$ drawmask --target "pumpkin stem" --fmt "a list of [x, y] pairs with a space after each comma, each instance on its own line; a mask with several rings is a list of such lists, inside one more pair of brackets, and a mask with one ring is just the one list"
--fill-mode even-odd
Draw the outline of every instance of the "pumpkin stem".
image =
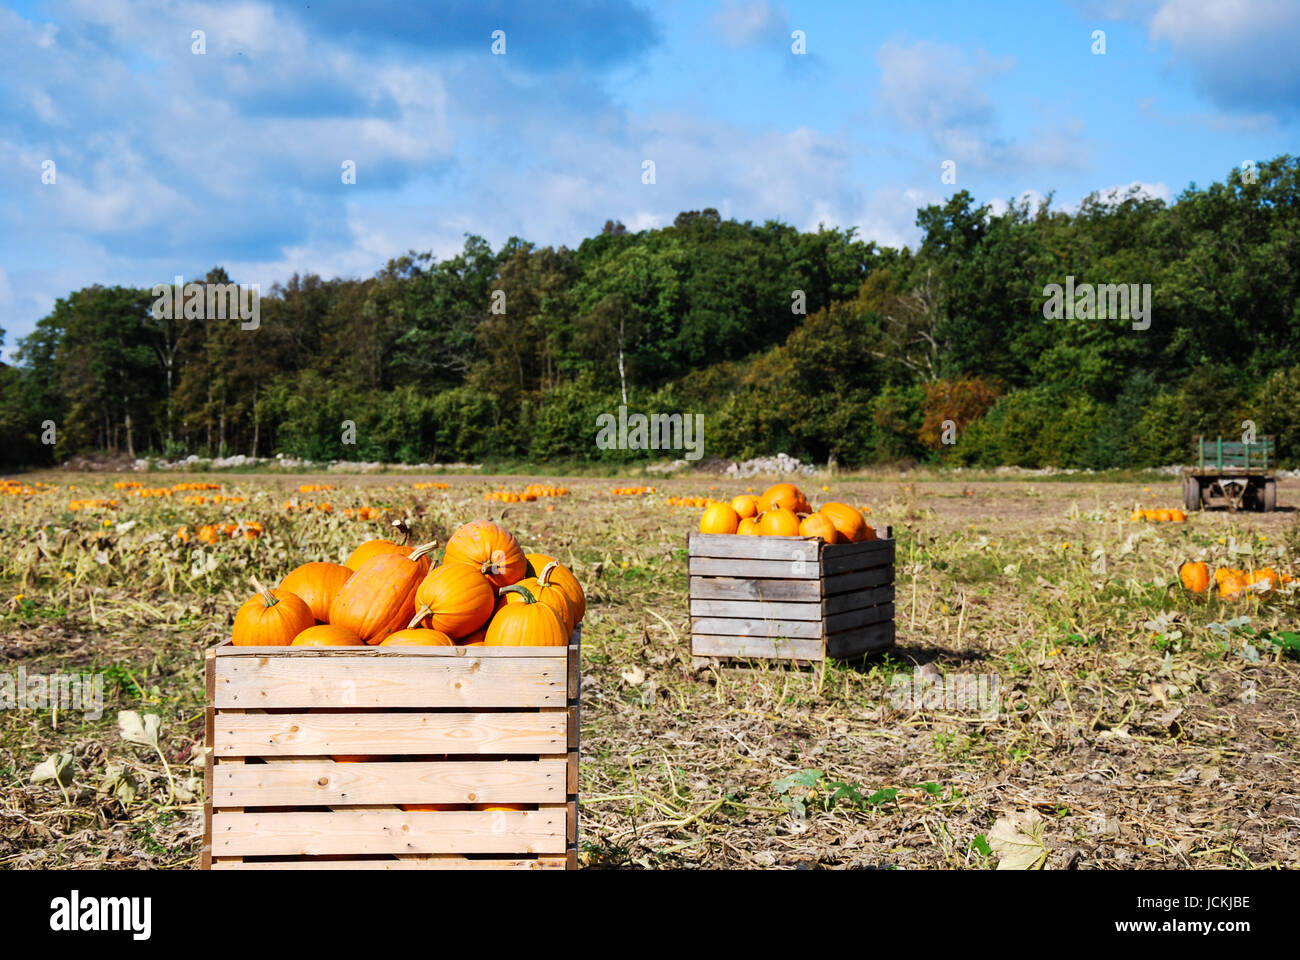
[[401, 533], [403, 538], [400, 545], [405, 546], [409, 545], [412, 538], [412, 534], [409, 528], [402, 519], [392, 520], [392, 525]]
[[523, 598], [526, 604], [530, 604], [538, 602], [536, 598], [529, 589], [519, 584], [511, 584], [500, 589], [499, 596], [509, 592], [519, 593]]
[[271, 591], [262, 585], [255, 576], [250, 576], [250, 580], [263, 601], [265, 607], [270, 608], [280, 602]]
[[416, 612], [414, 616], [405, 629], [414, 629], [426, 617], [433, 612], [431, 607], [426, 606], [422, 606]]
[[559, 566], [558, 561], [552, 560], [545, 565], [541, 572], [537, 575], [537, 579], [540, 585], [544, 587], [550, 585], [550, 576], [553, 569]]
[[408, 559], [415, 561], [432, 552], [438, 547], [438, 540], [434, 540], [427, 543], [415, 547], [408, 556]]

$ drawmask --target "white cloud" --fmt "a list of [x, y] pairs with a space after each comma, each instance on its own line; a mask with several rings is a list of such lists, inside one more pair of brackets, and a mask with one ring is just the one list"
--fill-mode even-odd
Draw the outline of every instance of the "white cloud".
[[718, 34], [725, 44], [732, 47], [742, 47], [761, 42], [785, 43], [790, 35], [788, 15], [784, 8], [771, 5], [765, 0], [725, 0], [712, 17], [712, 22]]

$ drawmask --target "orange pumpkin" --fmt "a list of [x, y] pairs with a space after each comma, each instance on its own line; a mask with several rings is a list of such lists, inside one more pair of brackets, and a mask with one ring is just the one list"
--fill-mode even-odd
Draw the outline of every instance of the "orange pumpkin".
[[784, 507], [777, 507], [765, 512], [759, 522], [759, 534], [765, 536], [800, 536], [800, 520], [795, 513]]
[[1184, 511], [1177, 509], [1173, 509], [1169, 511], [1171, 522], [1182, 523], [1186, 522], [1187, 517]]
[[339, 626], [327, 624], [320, 624], [308, 628], [300, 632], [292, 642], [292, 646], [311, 646], [315, 647], [330, 646], [359, 646], [363, 644], [360, 638], [352, 631]]
[[828, 543], [836, 543], [840, 539], [837, 530], [828, 517], [820, 514], [810, 514], [800, 522], [800, 535], [807, 537], [817, 537]]
[[859, 542], [876, 538], [874, 532], [866, 522], [861, 512], [851, 505], [834, 502], [828, 502], [820, 507], [818, 512], [827, 518], [835, 528], [842, 540], [849, 542]]
[[1219, 596], [1224, 599], [1236, 599], [1247, 586], [1246, 579], [1242, 576], [1230, 573], [1218, 581]]
[[280, 646], [291, 645], [295, 637], [304, 630], [315, 625], [315, 619], [306, 603], [295, 594], [284, 590], [268, 590], [253, 580], [258, 593], [239, 608], [235, 617], [231, 643], [236, 646]]
[[[567, 629], [571, 633], [576, 625], [571, 602], [563, 590], [548, 579], [555, 567], [549, 566], [543, 571], [548, 575], [545, 582], [538, 578], [526, 578], [515, 585], [526, 589], [538, 602], [552, 607], [565, 623]], [[526, 602], [523, 594], [516, 591], [503, 591], [500, 599], [506, 604]]]
[[1183, 563], [1179, 569], [1180, 580], [1184, 588], [1195, 593], [1203, 593], [1209, 588], [1210, 576], [1208, 565], [1201, 561], [1193, 562], [1189, 561]]
[[794, 513], [812, 513], [811, 509], [802, 491], [793, 484], [784, 482], [773, 485], [767, 489], [759, 500], [758, 509], [759, 513], [766, 513], [778, 507], [782, 507]]
[[418, 645], [431, 646], [451, 646], [454, 642], [444, 633], [436, 630], [417, 628], [406, 628], [390, 634], [381, 641], [380, 645], [388, 645], [395, 646], [399, 645], [412, 646]]
[[735, 497], [731, 502], [731, 506], [741, 519], [752, 518], [757, 516], [759, 511], [759, 498], [751, 494], [742, 494]]
[[470, 634], [462, 638], [455, 639], [454, 642], [457, 646], [465, 646], [482, 645], [485, 638], [487, 629], [489, 624], [485, 623], [482, 627]]
[[522, 580], [526, 574], [527, 560], [515, 537], [502, 527], [490, 521], [478, 520], [463, 525], [449, 538], [443, 559], [444, 564], [462, 563], [477, 569], [499, 589]]
[[492, 615], [495, 599], [495, 592], [489, 579], [467, 563], [444, 563], [429, 572], [415, 589], [413, 617], [407, 618], [411, 627], [427, 619], [429, 627], [453, 637], [465, 636], [483, 626]]
[[1278, 574], [1274, 569], [1266, 567], [1252, 572], [1246, 576], [1245, 580], [1247, 585], [1261, 584], [1267, 584], [1266, 589], [1270, 590], [1278, 587], [1280, 583], [1280, 578]]
[[315, 619], [322, 622], [328, 620], [330, 604], [354, 571], [340, 564], [324, 562], [311, 562], [300, 566], [285, 576], [280, 585], [280, 589], [294, 593], [306, 602]]
[[759, 535], [759, 519], [756, 517], [749, 517], [741, 520], [736, 531], [738, 535]]
[[554, 563], [556, 567], [549, 573], [549, 580], [565, 591], [574, 609], [575, 623], [583, 620], [586, 608], [585, 594], [579, 581], [570, 569], [549, 556], [535, 553], [526, 555], [528, 563], [534, 572], [530, 574], [543, 580], [542, 573], [548, 565]]
[[431, 543], [408, 551], [408, 556], [384, 552], [369, 559], [349, 579], [339, 591], [330, 607], [329, 623], [350, 629], [368, 644], [377, 644], [388, 634], [407, 626], [414, 611], [414, 594], [426, 572], [420, 561], [436, 546]]
[[369, 560], [376, 556], [390, 554], [405, 556], [410, 553], [410, 547], [401, 545], [387, 539], [373, 539], [363, 543], [353, 550], [347, 560], [345, 565], [354, 572], [358, 570]]
[[551, 607], [538, 601], [526, 588], [513, 584], [503, 589], [502, 594], [514, 592], [522, 594], [523, 602], [518, 603], [508, 602], [493, 616], [484, 640], [485, 646], [568, 646], [569, 632], [559, 614]]
[[721, 502], [712, 502], [706, 508], [702, 516], [699, 529], [702, 534], [735, 534], [740, 518], [737, 512], [729, 504]]

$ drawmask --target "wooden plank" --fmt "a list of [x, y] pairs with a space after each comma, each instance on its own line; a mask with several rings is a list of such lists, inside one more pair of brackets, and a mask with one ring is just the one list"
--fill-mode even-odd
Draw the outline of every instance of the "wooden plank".
[[276, 860], [221, 864], [214, 869], [265, 870], [530, 870], [547, 869], [562, 870], [568, 868], [568, 856], [540, 856], [529, 858], [497, 859], [469, 859], [463, 856], [441, 855], [410, 856], [404, 860], [384, 859], [309, 860]]
[[839, 659], [849, 659], [892, 646], [895, 641], [895, 623], [890, 620], [828, 636], [826, 642], [827, 656]]
[[371, 754], [375, 755], [482, 754], [488, 755], [560, 753], [567, 751], [568, 712], [391, 713], [235, 714], [218, 712], [215, 719], [214, 753], [217, 757], [302, 756]]
[[826, 598], [822, 603], [823, 612], [828, 616], [894, 601], [895, 591], [894, 584], [890, 583], [882, 586], [851, 591]]
[[800, 603], [690, 599], [690, 615], [694, 617], [736, 617], [754, 619], [821, 620], [822, 608], [820, 601]]
[[568, 795], [568, 764], [565, 759], [534, 761], [431, 761], [336, 763], [328, 758], [298, 763], [222, 765], [217, 768], [212, 803], [219, 808], [234, 806], [346, 806], [380, 804], [457, 803], [561, 803]]
[[720, 636], [692, 634], [692, 655], [699, 657], [718, 657], [821, 660], [824, 656], [823, 642], [819, 639], [775, 639], [752, 637]]
[[688, 568], [690, 576], [756, 577], [806, 579], [818, 580], [822, 572], [820, 564], [812, 562], [797, 563], [792, 561], [731, 559], [700, 557], [689, 557]]
[[480, 707], [484, 708], [559, 706], [567, 701], [567, 664], [554, 658], [395, 658], [303, 659], [272, 657], [226, 657], [217, 659], [215, 701], [216, 708], [266, 709], [356, 706], [395, 708]]
[[826, 618], [825, 631], [828, 636], [848, 630], [892, 619], [894, 614], [894, 606], [891, 602], [877, 606], [864, 608], [830, 616]]
[[720, 577], [690, 577], [689, 582], [690, 599], [752, 601], [797, 602], [814, 602], [821, 598], [821, 586], [816, 580], [799, 579]]
[[701, 617], [692, 619], [691, 628], [693, 634], [720, 635], [742, 637], [761, 637], [797, 639], [804, 638], [821, 639], [823, 630], [821, 620], [806, 621], [779, 619], [762, 620], [757, 619]]
[[817, 564], [823, 544], [817, 537], [783, 537], [724, 535], [692, 533], [687, 540], [689, 557], [783, 561], [787, 563], [799, 562]]
[[[895, 544], [893, 540], [873, 541], [861, 545], [873, 548], [844, 554], [828, 556], [823, 559], [822, 568], [826, 576], [884, 565], [893, 565], [895, 557]], [[858, 543], [849, 546], [860, 546]]]
[[[309, 647], [275, 646], [266, 647], [236, 646], [227, 640], [209, 649], [218, 657], [236, 656], [279, 657], [312, 659], [351, 658], [370, 660], [391, 657], [413, 657], [483, 659], [540, 658], [547, 659], [564, 659], [567, 655], [567, 647], [543, 646], [498, 647], [432, 646], [427, 647], [417, 646]], [[580, 626], [571, 637], [571, 646], [580, 636]]]
[[893, 544], [892, 539], [884, 538], [847, 543], [826, 544], [823, 551], [823, 560], [829, 559], [842, 560], [859, 557], [863, 555], [870, 556], [887, 552], [888, 547]]
[[213, 813], [214, 854], [225, 856], [279, 856], [357, 854], [502, 853], [564, 853], [567, 845], [567, 824], [563, 808], [532, 811], [384, 811]]
[[828, 597], [852, 591], [893, 583], [894, 568], [891, 564], [857, 571], [828, 576], [823, 580], [824, 595]]

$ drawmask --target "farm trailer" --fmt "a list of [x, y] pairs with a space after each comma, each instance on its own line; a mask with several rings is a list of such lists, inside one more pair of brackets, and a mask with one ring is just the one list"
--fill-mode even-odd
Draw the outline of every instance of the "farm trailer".
[[1183, 471], [1183, 497], [1186, 510], [1199, 510], [1215, 501], [1221, 501], [1232, 511], [1245, 508], [1273, 511], [1276, 507], [1276, 482], [1274, 475], [1275, 441], [1274, 436], [1266, 436], [1255, 443], [1198, 437], [1194, 438], [1196, 465]]

